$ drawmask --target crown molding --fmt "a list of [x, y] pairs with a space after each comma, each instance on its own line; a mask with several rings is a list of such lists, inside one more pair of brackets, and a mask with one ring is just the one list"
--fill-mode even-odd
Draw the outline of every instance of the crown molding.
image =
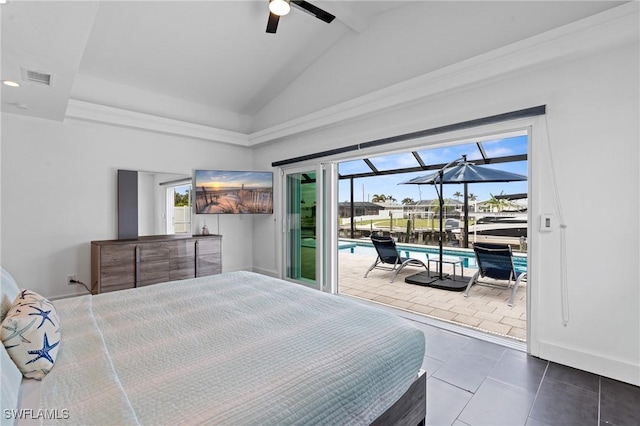
[[67, 108], [65, 119], [69, 119], [94, 122], [124, 127], [151, 131], [174, 135], [189, 137], [211, 141], [243, 146], [249, 146], [248, 135], [246, 134], [188, 122], [151, 115], [74, 99], [70, 99]]
[[578, 21], [440, 69], [426, 74], [324, 109], [253, 133], [249, 135], [249, 144], [253, 146], [290, 136], [295, 134], [346, 121], [407, 103], [421, 100], [472, 84], [534, 66], [567, 60], [628, 43], [638, 42], [639, 2], [631, 2], [623, 5]]
[[440, 69], [295, 119], [291, 120], [248, 134], [151, 115], [73, 99], [69, 100], [65, 119], [88, 121], [188, 137], [248, 147], [252, 147], [301, 133], [354, 119], [412, 102], [419, 101], [489, 79], [537, 66], [554, 64], [623, 45], [638, 42], [639, 2], [633, 1], [598, 14]]

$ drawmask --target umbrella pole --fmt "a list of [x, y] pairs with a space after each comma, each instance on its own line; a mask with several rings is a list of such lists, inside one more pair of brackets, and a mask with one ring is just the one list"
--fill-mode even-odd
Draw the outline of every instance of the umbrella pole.
[[438, 273], [439, 280], [444, 280], [443, 271], [443, 242], [442, 237], [443, 233], [444, 207], [443, 188], [444, 174], [445, 170], [454, 164], [460, 161], [466, 161], [466, 156], [464, 155], [459, 159], [455, 160], [449, 163], [439, 170], [438, 174], [439, 180], [440, 189], [439, 200], [440, 211], [439, 238], [439, 275]]
[[439, 173], [440, 184], [439, 205], [439, 212], [440, 216], [439, 227], [439, 279], [442, 280], [443, 278], [443, 243], [442, 239], [443, 229], [443, 217], [444, 219], [443, 210], [444, 206], [443, 193], [443, 174], [444, 176], [443, 169]]
[[353, 239], [355, 238], [355, 209], [354, 204], [355, 206], [354, 195], [354, 180], [352, 176], [350, 179], [350, 238]]
[[469, 222], [468, 215], [469, 211], [468, 198], [468, 184], [464, 182], [464, 208], [463, 206], [464, 214], [464, 228], [463, 245], [464, 249], [469, 247], [468, 231]]

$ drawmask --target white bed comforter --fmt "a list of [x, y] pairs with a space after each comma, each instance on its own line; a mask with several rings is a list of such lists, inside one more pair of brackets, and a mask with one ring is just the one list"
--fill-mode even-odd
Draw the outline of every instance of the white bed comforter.
[[174, 424], [257, 425], [368, 424], [388, 408], [410, 386], [422, 364], [425, 346], [423, 334], [408, 322], [394, 315], [348, 300], [254, 273], [235, 272], [220, 275], [172, 282], [131, 290], [60, 300], [55, 302], [62, 326], [62, 344], [56, 365], [42, 383], [41, 404], [44, 409], [68, 410], [68, 419], [59, 419], [60, 424], [143, 424], [147, 425]]

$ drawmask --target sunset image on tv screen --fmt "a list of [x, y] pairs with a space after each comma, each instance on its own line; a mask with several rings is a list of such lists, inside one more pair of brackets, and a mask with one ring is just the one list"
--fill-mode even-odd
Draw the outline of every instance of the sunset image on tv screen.
[[273, 172], [267, 172], [207, 170], [196, 170], [194, 182], [195, 188], [195, 206], [196, 214], [273, 214]]

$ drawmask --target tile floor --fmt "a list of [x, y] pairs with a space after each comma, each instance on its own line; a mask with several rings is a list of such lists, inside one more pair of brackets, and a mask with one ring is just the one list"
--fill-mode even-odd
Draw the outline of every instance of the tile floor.
[[[339, 293], [363, 299], [363, 303], [382, 303], [392, 310], [409, 319], [425, 333], [426, 351], [422, 368], [427, 372], [427, 426], [507, 426], [586, 425], [640, 426], [640, 387], [635, 386], [533, 357], [520, 350], [526, 337], [526, 288], [518, 290], [514, 309], [507, 306], [508, 292], [479, 287], [467, 298], [460, 293], [406, 284], [404, 278], [417, 272], [417, 268], [407, 268], [397, 276], [393, 283], [389, 283], [390, 272], [374, 270], [365, 280], [364, 274], [373, 261], [369, 257], [341, 252], [339, 260]], [[482, 339], [456, 333], [447, 327], [442, 328], [429, 324], [439, 324], [429, 318], [434, 318], [457, 325], [481, 331]], [[476, 272], [465, 270], [465, 277]]]
[[[520, 342], [526, 341], [526, 282], [517, 289], [514, 307], [509, 307], [507, 303], [511, 291], [482, 286], [474, 286], [466, 299], [462, 293], [409, 284], [404, 282], [405, 277], [421, 272], [424, 268], [406, 267], [398, 274], [393, 283], [389, 283], [392, 272], [378, 269], [371, 271], [366, 279], [362, 277], [375, 259], [374, 257], [349, 253], [347, 249], [339, 252], [339, 292], [348, 295], [385, 304], [474, 329], [507, 337]], [[466, 268], [464, 274], [466, 283], [477, 270]], [[451, 266], [444, 265], [443, 272], [451, 272]], [[461, 272], [458, 266], [457, 275]]]
[[447, 425], [460, 426], [490, 425], [495, 426], [593, 425], [640, 426], [640, 387], [631, 385], [529, 356], [523, 352], [496, 344], [461, 335], [419, 322], [413, 321], [424, 332], [426, 340], [426, 355], [422, 364], [428, 375], [427, 386], [427, 426]]

